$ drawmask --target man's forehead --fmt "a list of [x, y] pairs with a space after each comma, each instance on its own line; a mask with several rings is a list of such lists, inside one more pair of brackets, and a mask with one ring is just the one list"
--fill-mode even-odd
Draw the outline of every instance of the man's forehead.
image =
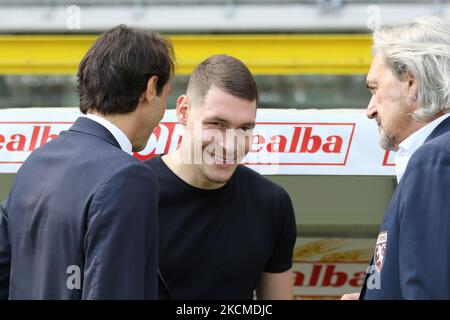
[[225, 105], [216, 105], [204, 106], [202, 113], [202, 117], [203, 121], [209, 120], [220, 121], [236, 125], [246, 123], [251, 123], [255, 121], [256, 115], [256, 106], [252, 108], [251, 106], [239, 108], [238, 112], [233, 108], [229, 106]]
[[255, 121], [256, 116], [256, 112], [249, 110], [244, 110], [248, 108], [246, 108], [240, 112], [236, 112], [233, 110], [225, 108], [211, 108], [205, 108], [204, 112], [202, 112], [202, 118], [205, 120], [219, 120], [225, 122], [250, 122]]
[[366, 78], [366, 83], [368, 84], [376, 82], [379, 77], [380, 74], [384, 71], [386, 67], [383, 56], [380, 52], [374, 56], [369, 71]]

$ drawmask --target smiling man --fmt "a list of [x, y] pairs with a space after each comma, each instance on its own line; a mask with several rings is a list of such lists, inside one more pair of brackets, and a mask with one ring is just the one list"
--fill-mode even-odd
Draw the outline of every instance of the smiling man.
[[[378, 123], [380, 134], [380, 144], [384, 149], [396, 151], [396, 174], [399, 183], [380, 229], [371, 265], [361, 293], [361, 299], [450, 299], [450, 198], [448, 194], [450, 186], [450, 26], [439, 18], [420, 18], [409, 24], [381, 28], [373, 34], [375, 55], [367, 79], [367, 87], [373, 93], [367, 109], [367, 116]], [[358, 298], [358, 294], [344, 295], [344, 299]]]
[[292, 256], [296, 235], [296, 226], [291, 200], [283, 189], [257, 173], [239, 164], [250, 150], [252, 131], [255, 125], [258, 96], [256, 84], [250, 72], [241, 61], [227, 55], [215, 55], [202, 62], [191, 75], [186, 95], [179, 97], [176, 110], [178, 121], [186, 128], [178, 151], [150, 160], [148, 163], [158, 175], [160, 186], [159, 220], [160, 232], [160, 270], [167, 283], [160, 291], [161, 299], [171, 296], [175, 299], [252, 299], [255, 291], [258, 299], [292, 299]]

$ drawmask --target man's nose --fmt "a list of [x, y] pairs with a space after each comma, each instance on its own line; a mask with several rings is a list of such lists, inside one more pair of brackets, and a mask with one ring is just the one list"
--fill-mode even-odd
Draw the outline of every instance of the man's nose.
[[223, 148], [227, 155], [233, 154], [237, 151], [245, 146], [246, 138], [245, 134], [242, 133], [242, 130], [238, 129], [228, 129], [225, 136], [223, 136], [217, 141], [220, 147]]
[[369, 119], [374, 119], [376, 115], [377, 114], [375, 100], [373, 95], [370, 100], [366, 110], [366, 114]]

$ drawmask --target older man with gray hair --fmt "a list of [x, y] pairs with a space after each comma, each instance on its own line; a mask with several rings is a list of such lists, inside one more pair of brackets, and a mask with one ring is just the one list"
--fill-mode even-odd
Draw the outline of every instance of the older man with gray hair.
[[383, 27], [373, 33], [374, 57], [367, 79], [367, 86], [372, 94], [367, 110], [367, 116], [377, 122], [380, 134], [380, 146], [385, 149], [396, 151], [396, 175], [399, 183], [380, 229], [373, 256], [361, 293], [344, 295], [342, 299], [436, 299], [450, 299], [450, 103], [450, 25], [435, 17], [418, 18], [413, 23]]

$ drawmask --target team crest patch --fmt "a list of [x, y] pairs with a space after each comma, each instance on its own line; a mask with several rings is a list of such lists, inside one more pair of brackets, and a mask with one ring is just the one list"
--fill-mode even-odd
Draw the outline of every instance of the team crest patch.
[[386, 255], [387, 237], [387, 231], [384, 231], [379, 233], [375, 249], [374, 256], [374, 261], [377, 272], [380, 273], [384, 264]]

